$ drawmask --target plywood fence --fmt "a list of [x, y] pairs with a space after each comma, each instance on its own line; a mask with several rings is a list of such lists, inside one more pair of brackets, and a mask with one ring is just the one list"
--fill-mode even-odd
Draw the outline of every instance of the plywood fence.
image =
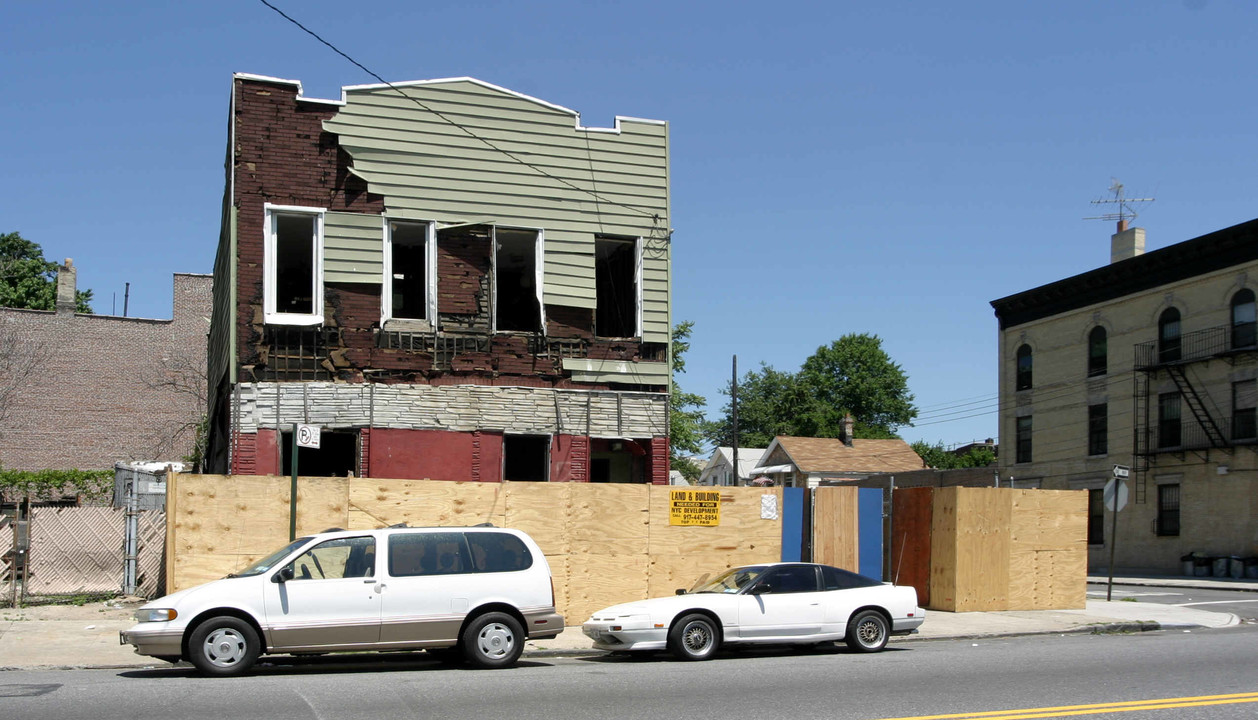
[[[719, 527], [685, 527], [669, 525], [669, 486], [562, 483], [471, 483], [440, 481], [310, 477], [298, 479], [297, 535], [319, 532], [329, 528], [372, 529], [404, 522], [412, 526], [468, 526], [486, 522], [526, 531], [539, 543], [553, 571], [557, 606], [570, 626], [582, 623], [591, 612], [607, 605], [673, 593], [677, 587], [689, 587], [698, 576], [743, 564], [776, 561], [781, 555], [781, 519], [762, 519], [762, 495], [774, 494], [781, 518], [782, 489], [721, 488], [721, 521]], [[288, 540], [290, 478], [273, 476], [172, 475], [168, 481], [167, 587], [172, 592], [224, 576], [283, 546]]]
[[813, 519], [812, 528], [812, 557], [815, 562], [834, 566], [855, 572], [859, 571], [858, 495], [860, 488], [849, 486], [816, 487], [812, 492]]
[[[909, 570], [898, 582], [919, 586], [919, 600], [932, 609], [956, 612], [1085, 608], [1086, 595], [1087, 546], [1086, 541], [1087, 493], [1083, 491], [1057, 491], [953, 487], [896, 491], [893, 503], [892, 563]], [[925, 579], [921, 559], [925, 554], [930, 575]], [[920, 588], [924, 581], [928, 586], [924, 594]]]

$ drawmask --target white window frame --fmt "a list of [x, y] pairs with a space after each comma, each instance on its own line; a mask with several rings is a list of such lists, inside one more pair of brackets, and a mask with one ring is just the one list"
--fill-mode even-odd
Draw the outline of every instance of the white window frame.
[[[434, 327], [437, 314], [436, 241], [436, 225], [435, 221], [384, 216], [382, 225], [383, 241], [383, 250], [381, 308], [382, 327], [387, 323], [396, 324], [413, 323], [427, 327]], [[393, 270], [392, 265], [392, 223], [403, 223], [426, 226], [424, 260], [426, 267], [425, 299], [427, 307], [426, 311], [427, 319], [401, 318], [393, 318], [392, 295]]]
[[[324, 266], [324, 224], [326, 209], [316, 207], [275, 205], [268, 203], [264, 206], [264, 320], [265, 324], [309, 326], [323, 324]], [[313, 254], [312, 263], [313, 272], [312, 307], [315, 312], [308, 314], [278, 312], [276, 292], [277, 276], [277, 254], [275, 224], [278, 215], [307, 215], [315, 217], [315, 236], [312, 249]]]
[[500, 227], [505, 230], [532, 232], [536, 234], [534, 251], [535, 255], [535, 292], [539, 310], [539, 320], [542, 336], [546, 334], [546, 321], [543, 284], [544, 278], [544, 229], [534, 227], [494, 224], [491, 228], [491, 269], [493, 285], [491, 316], [491, 328], [494, 333], [498, 332], [498, 299], [497, 232]]

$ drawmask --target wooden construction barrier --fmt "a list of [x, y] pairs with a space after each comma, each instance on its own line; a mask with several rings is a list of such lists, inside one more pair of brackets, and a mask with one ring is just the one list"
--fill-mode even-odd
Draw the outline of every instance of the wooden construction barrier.
[[[554, 579], [557, 606], [569, 625], [581, 624], [593, 611], [612, 604], [670, 594], [678, 587], [688, 587], [701, 575], [745, 564], [777, 561], [781, 554], [781, 519], [762, 519], [762, 495], [775, 495], [779, 514], [782, 506], [782, 488], [720, 488], [720, 525], [713, 527], [673, 526], [669, 517], [670, 486], [567, 483], [481, 483], [416, 480], [311, 477], [298, 479], [297, 535], [320, 532], [330, 528], [371, 529], [404, 522], [412, 526], [465, 526], [488, 522], [525, 531], [535, 539], [547, 557]], [[225, 576], [283, 546], [288, 540], [290, 478], [275, 476], [172, 475], [168, 480], [167, 588], [172, 592]]]

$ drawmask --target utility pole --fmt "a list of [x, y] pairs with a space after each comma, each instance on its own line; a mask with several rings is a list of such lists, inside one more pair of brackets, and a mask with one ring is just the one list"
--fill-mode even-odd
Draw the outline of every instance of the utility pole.
[[739, 435], [738, 421], [737, 378], [737, 356], [734, 354], [732, 368], [731, 399], [732, 411], [732, 423], [733, 427], [732, 440], [733, 485], [737, 486], [740, 478], [738, 465]]

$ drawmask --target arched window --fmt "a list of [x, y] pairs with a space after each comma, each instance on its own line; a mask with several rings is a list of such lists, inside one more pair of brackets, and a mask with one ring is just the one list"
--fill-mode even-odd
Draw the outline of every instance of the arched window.
[[1177, 361], [1181, 359], [1181, 333], [1180, 314], [1177, 308], [1171, 307], [1161, 313], [1158, 324], [1159, 330], [1158, 339], [1159, 361], [1164, 363]]
[[1032, 388], [1032, 352], [1029, 345], [1024, 344], [1017, 349], [1016, 358], [1016, 390], [1025, 390]]
[[1107, 373], [1107, 334], [1104, 327], [1096, 326], [1088, 335], [1088, 368], [1087, 373], [1089, 377], [1103, 375]]
[[1242, 289], [1233, 296], [1231, 303], [1231, 314], [1232, 326], [1231, 330], [1232, 348], [1238, 348], [1253, 347], [1258, 341], [1258, 326], [1256, 320], [1255, 293], [1249, 289]]

